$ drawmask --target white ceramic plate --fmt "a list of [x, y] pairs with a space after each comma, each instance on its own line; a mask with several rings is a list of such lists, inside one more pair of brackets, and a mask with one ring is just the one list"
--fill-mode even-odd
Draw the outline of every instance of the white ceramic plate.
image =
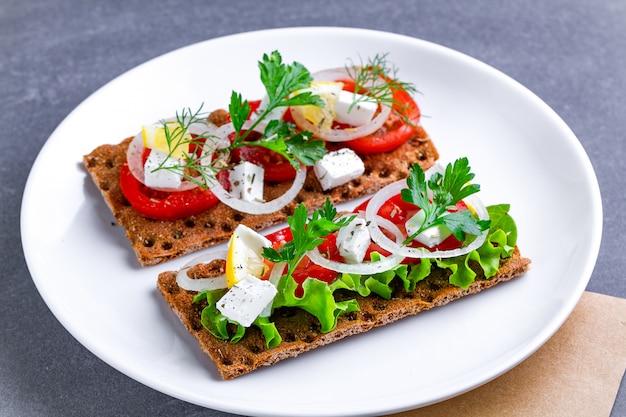
[[[435, 44], [393, 34], [365, 30], [330, 28], [295, 28], [242, 34], [211, 40], [168, 53], [127, 72], [97, 91], [68, 116], [50, 137], [33, 166], [23, 198], [22, 227], [23, 247], [34, 282], [52, 312], [78, 341], [115, 368], [150, 387], [189, 402], [234, 413], [272, 416], [377, 415], [428, 405], [470, 390], [513, 368], [548, 340], [569, 315], [585, 288], [596, 260], [601, 236], [602, 214], [598, 185], [587, 155], [569, 128], [544, 102], [513, 80], [481, 62]], [[280, 50], [286, 62], [297, 60], [314, 71], [386, 53], [399, 70], [398, 77], [416, 84], [425, 124], [446, 163], [461, 156], [469, 157], [486, 204], [509, 202], [519, 227], [519, 243], [525, 255], [533, 259], [532, 270], [522, 278], [452, 304], [334, 344], [225, 383], [157, 293], [155, 283], [158, 272], [180, 267], [189, 257], [153, 267], [140, 268], [120, 227], [112, 224], [114, 220], [81, 165], [82, 156], [101, 144], [118, 142], [149, 123], [171, 115], [185, 107], [210, 109], [226, 106], [232, 89], [253, 100], [263, 95], [256, 64], [263, 53]]]

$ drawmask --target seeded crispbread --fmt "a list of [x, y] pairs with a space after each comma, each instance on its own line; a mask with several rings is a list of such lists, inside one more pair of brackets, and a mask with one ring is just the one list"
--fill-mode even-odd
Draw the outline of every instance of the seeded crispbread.
[[499, 272], [492, 278], [486, 280], [479, 265], [471, 265], [477, 274], [476, 280], [465, 290], [450, 284], [448, 278], [450, 271], [434, 267], [430, 275], [418, 283], [414, 291], [406, 292], [399, 286], [395, 289], [391, 300], [386, 300], [375, 295], [364, 297], [357, 296], [353, 293], [346, 294], [346, 298], [356, 298], [360, 306], [360, 311], [340, 315], [335, 329], [327, 333], [319, 333], [319, 323], [315, 317], [300, 309], [276, 310], [271, 317], [284, 341], [277, 347], [268, 350], [260, 330], [254, 326], [248, 328], [244, 337], [236, 343], [218, 339], [211, 335], [201, 324], [201, 311], [206, 304], [192, 302], [195, 292], [184, 290], [176, 284], [176, 272], [172, 271], [163, 272], [159, 275], [157, 286], [169, 306], [179, 318], [186, 328], [197, 340], [201, 349], [215, 364], [223, 379], [231, 379], [243, 375], [263, 366], [268, 366], [283, 360], [331, 343], [349, 336], [365, 332], [373, 328], [391, 323], [403, 318], [435, 307], [442, 306], [452, 301], [484, 290], [519, 276], [528, 271], [530, 260], [521, 256], [517, 246], [512, 256], [501, 261]]
[[[257, 231], [284, 222], [299, 203], [303, 203], [311, 210], [319, 208], [327, 197], [335, 204], [371, 194], [388, 184], [408, 176], [410, 166], [416, 162], [425, 170], [431, 167], [439, 157], [438, 152], [424, 129], [418, 125], [413, 136], [408, 142], [391, 152], [363, 156], [366, 171], [361, 177], [327, 192], [323, 191], [313, 172], [309, 170], [304, 186], [292, 203], [275, 213], [262, 215], [252, 215], [239, 212], [221, 203], [200, 214], [179, 220], [161, 221], [145, 218], [130, 205], [121, 191], [119, 180], [121, 167], [126, 159], [126, 152], [132, 138], [128, 138], [116, 145], [102, 145], [84, 157], [84, 165], [119, 224], [123, 227], [140, 264], [144, 266], [155, 265], [226, 241], [240, 222]], [[264, 198], [269, 201], [282, 194], [290, 187], [291, 183], [271, 183], [265, 185]]]

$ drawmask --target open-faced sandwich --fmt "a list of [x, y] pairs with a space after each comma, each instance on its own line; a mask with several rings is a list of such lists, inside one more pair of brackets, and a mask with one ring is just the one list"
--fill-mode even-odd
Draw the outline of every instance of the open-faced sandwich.
[[299, 204], [288, 217], [288, 227], [265, 236], [242, 224], [233, 229], [226, 251], [213, 250], [191, 261], [180, 270], [163, 272], [158, 276], [158, 288], [168, 304], [217, 367], [223, 379], [231, 379], [304, 352], [478, 292], [521, 275], [528, 269], [530, 261], [520, 255], [517, 245], [517, 228], [506, 204], [485, 207], [478, 197], [479, 185], [471, 183], [473, 176], [467, 158], [461, 158], [445, 167], [435, 166], [426, 172], [417, 164], [412, 165], [407, 179], [393, 181], [352, 211], [339, 213], [328, 198], [312, 215], [304, 204]]
[[239, 93], [233, 92], [227, 110], [220, 109], [207, 113], [185, 109], [170, 119], [142, 127], [141, 132], [115, 145], [102, 145], [84, 157], [84, 165], [119, 223], [123, 227], [141, 265], [153, 265], [226, 241], [240, 223], [256, 231], [284, 222], [301, 203], [310, 211], [321, 208], [326, 199], [337, 203], [372, 194], [387, 185], [408, 176], [411, 165], [417, 163], [426, 171], [438, 158], [437, 150], [420, 123], [420, 111], [411, 94], [416, 91], [413, 85], [399, 81], [383, 54], [366, 62], [312, 74], [299, 63], [285, 64], [277, 51], [263, 57], [259, 63], [260, 77], [267, 95], [257, 101], [244, 100]]

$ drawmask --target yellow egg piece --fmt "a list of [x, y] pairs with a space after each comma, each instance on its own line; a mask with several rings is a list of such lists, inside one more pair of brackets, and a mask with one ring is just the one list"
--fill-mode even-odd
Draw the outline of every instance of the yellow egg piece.
[[295, 107], [295, 111], [300, 111], [304, 118], [316, 126], [322, 131], [329, 131], [335, 118], [335, 107], [339, 98], [339, 94], [343, 88], [343, 83], [339, 82], [331, 82], [322, 81], [318, 82], [311, 82], [310, 87], [299, 91], [296, 93], [309, 92], [319, 96], [325, 105], [320, 107], [312, 105], [302, 106]]
[[227, 253], [225, 273], [227, 286], [230, 288], [248, 275], [252, 275], [258, 278], [262, 277], [268, 268], [262, 256], [263, 248], [272, 245], [269, 240], [247, 226], [240, 224], [235, 230], [229, 241]]
[[169, 141], [164, 127], [162, 124], [142, 126], [142, 135], [143, 143], [146, 148], [159, 150], [169, 155], [174, 158], [183, 159], [188, 155], [191, 136], [182, 130], [181, 127], [173, 123], [167, 124], [169, 136]]

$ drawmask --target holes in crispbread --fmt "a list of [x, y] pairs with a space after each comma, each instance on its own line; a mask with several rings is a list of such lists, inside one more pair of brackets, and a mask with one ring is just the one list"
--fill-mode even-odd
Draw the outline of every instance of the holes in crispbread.
[[263, 351], [263, 348], [255, 344], [251, 344], [253, 345], [248, 346], [249, 350], [254, 354], [258, 354]]
[[108, 181], [104, 180], [102, 181], [100, 181], [99, 186], [100, 189], [105, 192], [110, 190], [110, 185]]

